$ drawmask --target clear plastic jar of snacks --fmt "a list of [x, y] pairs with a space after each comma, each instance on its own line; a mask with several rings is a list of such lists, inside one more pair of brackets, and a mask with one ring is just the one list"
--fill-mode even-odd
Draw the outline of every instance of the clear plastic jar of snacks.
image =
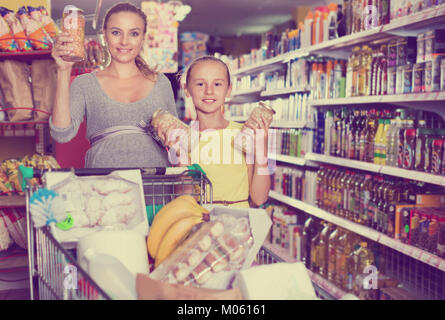
[[63, 59], [66, 61], [76, 62], [83, 61], [85, 57], [85, 49], [84, 45], [85, 31], [85, 19], [84, 15], [83, 10], [72, 5], [68, 5], [64, 7], [62, 20], [61, 25], [62, 31], [65, 33], [69, 33], [73, 40], [70, 46], [73, 50], [71, 54], [63, 56]]
[[262, 102], [259, 102], [259, 106], [254, 108], [249, 117], [238, 134], [235, 138], [234, 144], [235, 148], [239, 150], [244, 152], [249, 153], [253, 152], [254, 148], [254, 131], [250, 128], [255, 127], [255, 120], [260, 119], [262, 115], [269, 125], [272, 123], [273, 117], [275, 113], [272, 107], [267, 105]]
[[179, 138], [180, 143], [184, 150], [188, 150], [188, 152], [191, 152], [191, 129], [188, 125], [183, 122], [166, 110], [159, 109], [154, 112], [150, 124], [154, 131], [155, 132], [161, 132], [161, 135], [159, 137], [163, 145], [166, 146], [167, 141], [170, 140], [175, 141]]

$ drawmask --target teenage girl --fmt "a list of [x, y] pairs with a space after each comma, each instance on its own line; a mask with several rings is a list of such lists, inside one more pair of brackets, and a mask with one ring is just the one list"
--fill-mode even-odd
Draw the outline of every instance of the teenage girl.
[[187, 97], [191, 98], [196, 109], [197, 121], [193, 126], [199, 126], [199, 143], [192, 144], [190, 158], [192, 163], [198, 163], [206, 173], [212, 183], [213, 191], [213, 203], [245, 208], [249, 206], [249, 199], [253, 206], [259, 206], [267, 201], [271, 182], [267, 160], [268, 132], [268, 123], [261, 117], [252, 122], [251, 129], [255, 131], [255, 157], [248, 157], [233, 147], [233, 139], [242, 127], [242, 124], [224, 119], [223, 110], [225, 99], [229, 97], [232, 89], [229, 70], [224, 62], [212, 56], [204, 56], [193, 61], [188, 67], [185, 73], [184, 91]]

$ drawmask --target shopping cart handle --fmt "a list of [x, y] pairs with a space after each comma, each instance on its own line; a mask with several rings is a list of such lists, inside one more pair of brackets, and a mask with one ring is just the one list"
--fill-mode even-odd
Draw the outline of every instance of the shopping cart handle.
[[[193, 177], [197, 178], [196, 176], [196, 171], [198, 171], [202, 173], [202, 175], [206, 175], [205, 171], [204, 171], [200, 165], [195, 163], [196, 164], [192, 164], [192, 165], [187, 167], [188, 169], [192, 171], [192, 172], [188, 174], [191, 175]], [[194, 170], [195, 172], [193, 172]]]

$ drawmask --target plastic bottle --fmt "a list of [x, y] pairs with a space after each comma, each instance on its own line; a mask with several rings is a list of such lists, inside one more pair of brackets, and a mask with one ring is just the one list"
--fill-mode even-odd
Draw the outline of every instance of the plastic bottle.
[[385, 119], [384, 122], [384, 128], [381, 139], [380, 159], [380, 164], [382, 165], [386, 165], [387, 152], [388, 136], [388, 132], [390, 128], [391, 120], [389, 119]]
[[329, 237], [328, 248], [327, 261], [328, 259], [327, 274], [327, 279], [332, 282], [335, 280], [335, 275], [336, 255], [336, 251], [337, 243], [339, 238], [342, 234], [342, 232], [340, 228], [336, 228], [330, 235]]
[[112, 299], [121, 300], [137, 300], [136, 287], [136, 278], [118, 259], [112, 256], [98, 253], [93, 249], [89, 248], [84, 253], [84, 257], [88, 262], [88, 272], [91, 277]]
[[392, 151], [394, 142], [393, 138], [395, 134], [395, 130], [397, 129], [397, 123], [398, 119], [396, 118], [392, 118], [394, 119], [390, 119], [390, 127], [387, 132], [386, 139], [387, 143], [386, 144], [386, 149], [385, 153], [386, 153], [385, 165], [392, 165], [393, 161], [393, 155]]
[[384, 119], [379, 119], [378, 121], [378, 125], [376, 134], [374, 138], [374, 154], [373, 163], [378, 164], [380, 164], [381, 150], [381, 141], [384, 129]]
[[330, 40], [338, 38], [337, 25], [337, 15], [338, 8], [337, 4], [331, 2], [328, 6], [329, 10], [328, 21], [327, 26], [328, 24], [328, 40]]
[[326, 223], [320, 234], [319, 249], [319, 266], [318, 273], [322, 276], [326, 278], [328, 277], [328, 273], [327, 269], [328, 265], [328, 251], [329, 239], [330, 235], [334, 230], [335, 229], [333, 225], [329, 223]]
[[403, 159], [403, 163], [402, 167], [406, 169], [414, 169], [415, 161], [416, 136], [416, 130], [413, 125], [413, 121], [409, 119], [408, 123], [408, 127], [405, 129], [404, 134], [404, 140]]
[[353, 50], [354, 57], [353, 61], [352, 72], [352, 88], [351, 90], [352, 96], [358, 96], [359, 94], [359, 76], [360, 70], [362, 63], [362, 56], [364, 52], [359, 48], [361, 47], [354, 47]]

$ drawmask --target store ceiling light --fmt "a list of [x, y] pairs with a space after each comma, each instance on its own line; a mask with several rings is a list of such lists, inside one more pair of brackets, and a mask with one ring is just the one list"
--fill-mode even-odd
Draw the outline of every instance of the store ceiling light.
[[175, 0], [171, 0], [167, 2], [167, 3], [173, 7], [175, 15], [174, 18], [177, 21], [183, 21], [187, 15], [191, 12], [191, 8], [192, 9], [190, 5], [185, 5], [181, 2], [183, 1]]

